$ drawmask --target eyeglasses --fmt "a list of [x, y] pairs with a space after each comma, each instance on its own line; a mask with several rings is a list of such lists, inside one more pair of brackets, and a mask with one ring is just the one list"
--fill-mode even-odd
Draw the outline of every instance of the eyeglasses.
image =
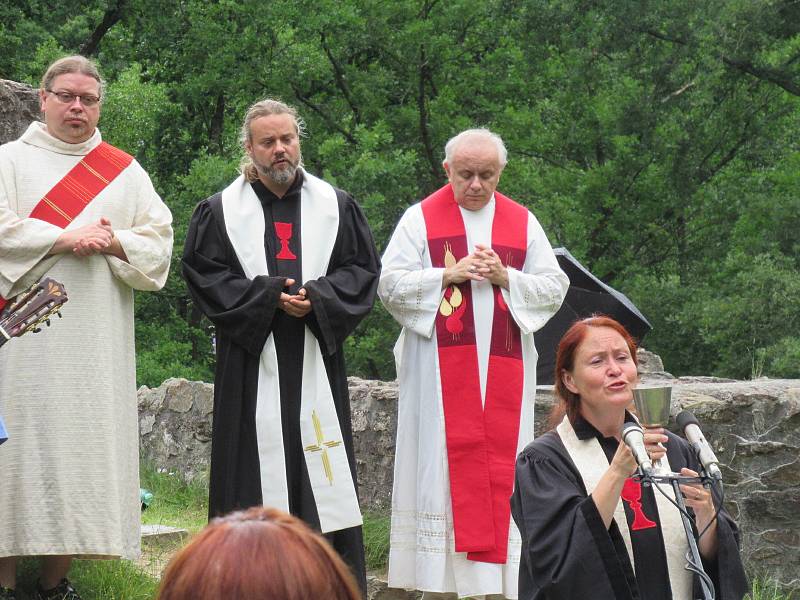
[[60, 102], [64, 104], [70, 105], [75, 101], [76, 97], [84, 107], [92, 107], [96, 105], [100, 102], [100, 98], [93, 95], [82, 95], [71, 93], [72, 92], [60, 91], [56, 92], [52, 90], [46, 90], [53, 94], [58, 100]]

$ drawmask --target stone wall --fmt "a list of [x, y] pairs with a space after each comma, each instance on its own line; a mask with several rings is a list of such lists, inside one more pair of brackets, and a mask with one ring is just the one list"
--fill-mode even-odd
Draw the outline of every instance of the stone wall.
[[157, 467], [180, 473], [188, 480], [207, 475], [210, 460], [212, 415], [213, 409], [213, 385], [205, 383], [172, 378], [167, 380], [159, 388], [150, 389], [144, 386], [138, 390], [138, 400], [140, 435], [140, 448], [142, 459], [150, 462]]
[[31, 122], [39, 118], [39, 102], [36, 90], [27, 85], [7, 80], [0, 79], [0, 144], [11, 141], [19, 137]]
[[[692, 410], [703, 425], [704, 432], [724, 464], [725, 504], [737, 520], [743, 533], [743, 554], [751, 573], [767, 574], [787, 587], [800, 590], [800, 399], [800, 380], [775, 380], [737, 381], [703, 377], [675, 379], [663, 371], [659, 361], [651, 356], [642, 376], [644, 381], [657, 381], [673, 385], [673, 416], [683, 409]], [[157, 389], [140, 388], [139, 393], [142, 456], [157, 466], [195, 477], [206, 473], [210, 452], [210, 429], [213, 390], [209, 384], [170, 379]], [[352, 416], [362, 507], [367, 510], [386, 512], [390, 505], [396, 425], [397, 384], [393, 382], [368, 381], [350, 378]], [[552, 387], [539, 386], [536, 405], [537, 428], [541, 428], [552, 403]]]

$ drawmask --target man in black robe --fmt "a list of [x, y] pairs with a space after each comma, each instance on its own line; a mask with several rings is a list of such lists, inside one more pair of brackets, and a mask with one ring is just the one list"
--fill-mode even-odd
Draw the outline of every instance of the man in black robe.
[[[654, 488], [636, 484], [635, 494], [623, 492], [622, 496], [634, 557], [631, 561], [618, 524], [614, 520], [607, 529], [594, 502], [587, 492], [583, 480], [558, 432], [553, 430], [536, 439], [517, 458], [515, 488], [511, 501], [513, 517], [520, 530], [523, 544], [519, 580], [519, 600], [567, 600], [581, 598], [597, 600], [669, 600], [675, 597], [671, 590], [662, 530], [663, 524], [657, 508]], [[717, 550], [714, 559], [703, 558], [703, 568], [714, 582], [716, 600], [741, 600], [749, 588], [739, 552], [739, 536], [737, 527], [726, 511], [721, 510], [717, 516]], [[685, 467], [699, 473], [700, 466], [688, 442], [666, 430], [669, 440], [666, 445], [668, 463], [676, 473]], [[571, 425], [578, 440], [596, 439], [610, 464], [619, 443], [615, 438], [606, 438], [580, 415]], [[694, 598], [703, 597], [696, 575], [694, 581]]]
[[276, 100], [264, 100], [250, 107], [241, 133], [247, 155], [240, 177], [225, 190], [198, 204], [189, 227], [183, 258], [183, 273], [194, 302], [215, 324], [217, 344], [209, 508], [210, 517], [263, 503], [287, 510], [323, 532], [350, 565], [363, 589], [366, 583], [361, 517], [358, 507], [348, 392], [342, 344], [373, 305], [381, 266], [367, 222], [353, 197], [302, 170], [299, 138], [301, 126], [294, 109]]

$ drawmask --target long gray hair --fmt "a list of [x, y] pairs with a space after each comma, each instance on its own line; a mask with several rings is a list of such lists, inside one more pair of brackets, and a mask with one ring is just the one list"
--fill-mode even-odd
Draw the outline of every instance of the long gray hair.
[[[298, 137], [304, 137], [306, 133], [304, 121], [299, 116], [295, 108], [277, 99], [265, 98], [250, 106], [246, 113], [240, 134], [240, 143], [244, 149], [246, 143], [252, 141], [251, 123], [256, 119], [265, 116], [287, 114], [292, 117]], [[240, 165], [240, 171], [248, 181], [252, 182], [258, 179], [258, 172], [252, 160], [245, 150]]]

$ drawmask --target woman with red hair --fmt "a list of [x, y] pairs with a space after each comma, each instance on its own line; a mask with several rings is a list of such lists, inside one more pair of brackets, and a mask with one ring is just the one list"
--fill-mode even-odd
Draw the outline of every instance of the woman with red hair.
[[158, 600], [359, 600], [362, 596], [347, 566], [327, 542], [296, 517], [271, 508], [255, 507], [215, 519], [170, 561], [161, 581]]
[[[523, 538], [518, 589], [520, 600], [690, 600], [701, 595], [697, 577], [684, 568], [688, 544], [680, 514], [664, 495], [631, 477], [637, 470], [635, 458], [619, 437], [624, 423], [635, 419], [627, 410], [633, 399], [632, 390], [638, 382], [636, 344], [621, 324], [607, 317], [597, 316], [575, 322], [560, 341], [556, 359], [555, 390], [559, 401], [550, 417], [551, 430], [531, 443], [518, 457], [511, 511]], [[714, 582], [717, 600], [740, 600], [749, 588], [740, 558], [736, 525], [724, 511], [717, 512], [709, 491], [698, 484], [684, 484], [679, 487], [696, 522], [695, 534], [704, 568]], [[651, 459], [661, 458], [672, 471], [696, 477], [699, 466], [689, 443], [662, 428], [647, 428], [644, 441]], [[666, 494], [675, 494], [669, 484], [660, 485]]]

